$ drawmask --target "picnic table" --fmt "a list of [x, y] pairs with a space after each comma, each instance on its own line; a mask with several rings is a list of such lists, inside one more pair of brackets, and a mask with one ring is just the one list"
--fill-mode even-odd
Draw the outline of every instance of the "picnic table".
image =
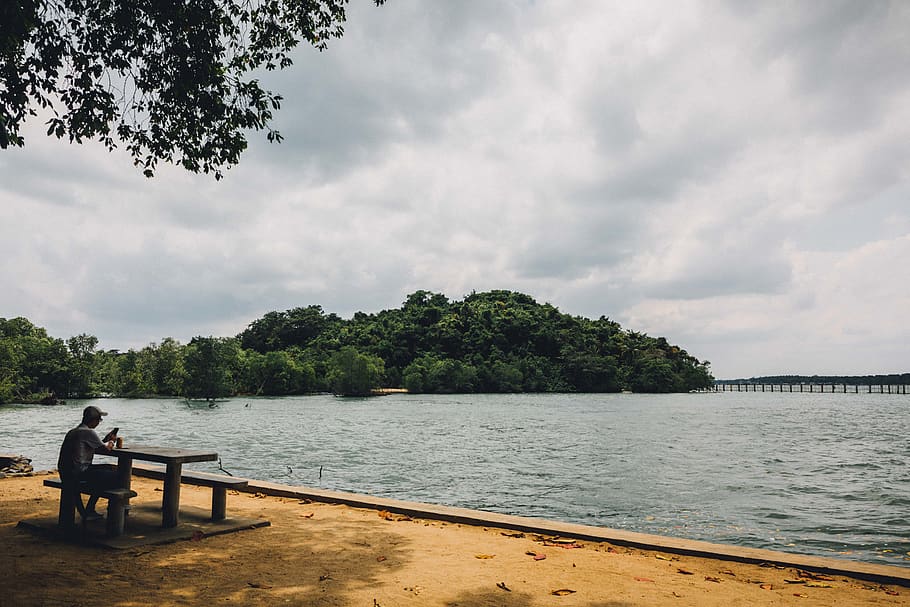
[[108, 455], [118, 459], [117, 470], [119, 487], [130, 490], [133, 460], [141, 460], [165, 464], [165, 468], [162, 504], [162, 528], [172, 528], [178, 526], [179, 516], [179, 503], [182, 469], [183, 463], [214, 461], [218, 459], [217, 451], [194, 450], [157, 446], [132, 445], [116, 449]]

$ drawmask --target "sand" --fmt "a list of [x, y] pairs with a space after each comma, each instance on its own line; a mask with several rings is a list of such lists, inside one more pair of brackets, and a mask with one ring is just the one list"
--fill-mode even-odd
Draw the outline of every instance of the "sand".
[[[58, 606], [261, 605], [320, 605], [370, 607], [422, 606], [503, 607], [562, 606], [609, 607], [654, 606], [817, 606], [910, 605], [910, 588], [834, 576], [812, 579], [791, 568], [768, 567], [644, 551], [588, 541], [574, 542], [498, 529], [425, 520], [353, 507], [233, 492], [228, 498], [228, 515], [266, 518], [272, 526], [223, 535], [120, 551], [65, 543], [16, 527], [19, 519], [56, 514], [59, 492], [42, 486], [43, 476], [0, 479], [0, 569], [4, 573], [0, 607]], [[208, 508], [210, 489], [184, 486], [180, 503]], [[142, 500], [160, 500], [161, 482], [136, 478], [133, 485]]]

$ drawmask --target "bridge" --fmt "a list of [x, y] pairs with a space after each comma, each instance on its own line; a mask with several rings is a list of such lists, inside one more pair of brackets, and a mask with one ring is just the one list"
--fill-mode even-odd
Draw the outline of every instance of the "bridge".
[[908, 394], [908, 386], [904, 384], [858, 384], [836, 383], [811, 383], [803, 382], [797, 383], [731, 382], [717, 381], [714, 385], [714, 391], [725, 392], [787, 392], [792, 393], [796, 392], [821, 393], [858, 393], [863, 392], [885, 394]]

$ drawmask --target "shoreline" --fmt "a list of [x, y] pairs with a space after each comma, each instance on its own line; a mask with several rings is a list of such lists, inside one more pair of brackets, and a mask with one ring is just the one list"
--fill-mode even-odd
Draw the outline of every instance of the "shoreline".
[[[540, 607], [553, 605], [576, 607], [755, 607], [848, 605], [886, 607], [910, 607], [910, 591], [906, 586], [764, 562], [756, 564], [672, 552], [673, 545], [654, 550], [628, 546], [629, 537], [615, 537], [619, 543], [593, 539], [606, 530], [530, 519], [254, 481], [248, 492], [230, 492], [227, 501], [228, 518], [259, 520], [269, 525], [229, 533], [193, 535], [192, 539], [117, 550], [64, 542], [16, 525], [20, 520], [55, 518], [60, 492], [43, 486], [44, 474], [0, 479], [0, 565], [10, 583], [0, 597], [0, 607], [22, 607], [77, 604], [83, 607], [156, 607], [160, 605], [211, 605], [381, 607]], [[160, 507], [162, 483], [139, 475], [133, 476], [134, 508]], [[181, 490], [181, 508], [207, 511], [211, 504], [211, 489], [186, 485]], [[527, 532], [514, 529], [527, 524]]]
[[[249, 479], [249, 485], [242, 492], [297, 499], [383, 511], [410, 517], [476, 526], [489, 526], [521, 532], [567, 537], [588, 541], [605, 542], [617, 546], [725, 561], [790, 567], [830, 575], [842, 575], [887, 584], [896, 584], [910, 588], [910, 568], [843, 559], [744, 547], [664, 536], [536, 518], [387, 498], [355, 493], [326, 490]], [[142, 464], [134, 464], [134, 475], [145, 476]]]

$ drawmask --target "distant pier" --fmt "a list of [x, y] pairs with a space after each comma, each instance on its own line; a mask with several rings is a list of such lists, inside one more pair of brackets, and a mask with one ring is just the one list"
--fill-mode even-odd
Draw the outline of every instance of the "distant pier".
[[785, 383], [715, 382], [713, 391], [726, 392], [783, 392], [794, 393], [798, 392], [817, 393], [847, 393], [908, 394], [908, 385], [902, 384], [858, 384], [836, 383]]

